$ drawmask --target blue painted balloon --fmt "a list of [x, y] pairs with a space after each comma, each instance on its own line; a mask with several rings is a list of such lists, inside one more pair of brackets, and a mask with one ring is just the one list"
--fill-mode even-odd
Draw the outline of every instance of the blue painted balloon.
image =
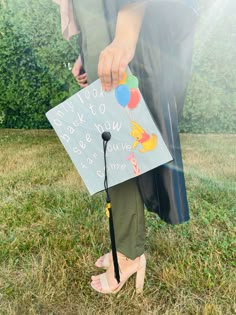
[[124, 84], [120, 84], [115, 90], [115, 96], [117, 100], [117, 101], [122, 107], [126, 107], [128, 104], [130, 100], [131, 96], [130, 90], [128, 86]]

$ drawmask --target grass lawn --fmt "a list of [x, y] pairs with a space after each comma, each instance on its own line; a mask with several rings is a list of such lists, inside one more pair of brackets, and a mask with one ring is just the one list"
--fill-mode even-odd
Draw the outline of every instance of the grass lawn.
[[236, 200], [236, 135], [193, 135], [185, 134], [181, 136], [188, 194], [191, 211], [191, 223], [178, 226], [169, 226], [150, 213], [146, 214], [146, 230], [147, 236], [146, 249], [148, 262], [145, 286], [143, 295], [134, 295], [134, 281], [132, 277], [118, 295], [100, 295], [90, 288], [90, 277], [98, 272], [94, 264], [98, 256], [109, 250], [108, 223], [104, 214], [104, 195], [100, 194], [92, 198], [88, 195], [78, 174], [53, 131], [38, 131], [0, 130], [0, 314], [14, 315], [40, 314], [44, 315], [105, 314], [138, 314], [185, 315], [236, 314], [236, 254], [235, 238]]

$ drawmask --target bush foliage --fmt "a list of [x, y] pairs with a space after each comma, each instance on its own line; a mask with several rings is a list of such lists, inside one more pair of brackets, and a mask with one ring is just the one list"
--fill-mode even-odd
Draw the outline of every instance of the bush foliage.
[[[57, 6], [50, 0], [0, 0], [0, 127], [7, 128], [46, 128], [50, 127], [45, 116], [45, 112], [62, 101], [76, 91], [78, 87], [72, 76], [68, 65], [73, 63], [79, 52], [76, 36], [69, 42], [63, 40], [60, 31], [60, 18]], [[234, 26], [236, 22], [236, 5], [232, 0], [219, 6], [219, 1], [200, 1], [199, 11], [200, 15], [196, 35], [193, 66], [193, 76], [189, 86], [183, 117], [180, 127], [180, 131], [197, 133], [208, 132], [225, 132], [232, 133], [236, 132], [236, 75], [234, 58], [236, 54], [236, 34]]]
[[1, 123], [2, 127], [11, 128], [48, 128], [49, 124], [45, 116], [45, 112], [69, 96], [69, 94], [73, 93], [73, 89], [78, 88], [73, 79], [67, 65], [76, 59], [77, 54], [75, 42], [70, 44], [62, 39], [59, 26], [60, 20], [58, 12], [54, 4], [47, 0], [33, 0], [29, 1], [21, 0], [16, 1], [8, 0], [7, 4], [0, 0], [0, 90], [0, 111], [2, 112]]

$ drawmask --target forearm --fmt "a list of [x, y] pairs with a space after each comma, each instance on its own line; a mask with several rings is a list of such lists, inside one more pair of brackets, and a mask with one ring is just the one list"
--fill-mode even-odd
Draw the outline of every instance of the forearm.
[[99, 58], [98, 69], [98, 74], [101, 80], [102, 86], [105, 91], [110, 91], [112, 87], [114, 88], [118, 85], [120, 80], [123, 78], [127, 67], [129, 63], [133, 58], [135, 54], [136, 46], [141, 28], [142, 22], [146, 7], [146, 1], [130, 4], [125, 6], [118, 12], [116, 28], [114, 40], [102, 51]]
[[118, 14], [116, 28], [115, 36], [114, 40], [117, 41], [127, 41], [132, 44], [136, 45], [139, 35], [142, 23], [143, 18], [147, 4], [147, 0], [142, 2], [134, 3], [127, 5], [120, 10]]

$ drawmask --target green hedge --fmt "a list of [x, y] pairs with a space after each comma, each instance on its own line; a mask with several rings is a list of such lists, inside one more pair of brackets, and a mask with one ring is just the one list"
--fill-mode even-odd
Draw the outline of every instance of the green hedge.
[[[45, 112], [65, 99], [79, 89], [73, 78], [67, 64], [72, 64], [78, 55], [79, 51], [76, 37], [69, 42], [62, 40], [60, 28], [60, 18], [57, 6], [50, 0], [0, 0], [0, 128], [50, 128], [49, 124], [45, 116]], [[236, 23], [236, 6], [234, 1], [226, 2], [219, 7], [214, 0], [205, 1], [201, 0], [199, 22], [197, 28], [193, 64], [193, 76], [189, 86], [182, 120], [180, 126], [182, 132], [202, 133], [207, 132], [236, 133], [236, 68], [235, 64], [236, 48], [236, 32], [234, 31]]]
[[73, 47], [61, 38], [59, 26], [60, 21], [58, 11], [55, 10], [56, 6], [49, 1], [45, 0], [38, 0], [28, 1], [18, 0], [16, 3], [11, 0], [9, 0], [7, 6], [2, 0], [0, 6], [0, 100], [1, 126], [5, 128], [49, 128], [50, 126], [45, 116], [45, 112], [66, 98], [72, 93], [78, 90], [78, 86], [74, 82], [71, 72], [68, 68], [68, 63], [74, 61], [79, 53], [74, 41]]

